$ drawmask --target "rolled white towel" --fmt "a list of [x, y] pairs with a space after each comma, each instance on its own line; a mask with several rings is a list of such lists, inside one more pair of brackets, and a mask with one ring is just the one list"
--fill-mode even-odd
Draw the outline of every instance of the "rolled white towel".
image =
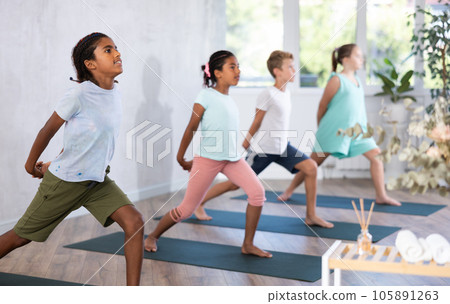
[[430, 247], [433, 257], [434, 261], [439, 264], [444, 264], [448, 262], [450, 262], [450, 245], [446, 238], [439, 234], [430, 234], [426, 239], [426, 241]]
[[433, 257], [432, 252], [430, 246], [427, 241], [423, 238], [419, 238], [418, 240], [422, 247], [424, 251], [423, 258], [424, 261], [431, 261]]
[[403, 259], [404, 259], [408, 262], [412, 262], [413, 263], [424, 260], [431, 259], [430, 255], [431, 255], [425, 240], [421, 241], [418, 240], [414, 233], [409, 230], [401, 230], [398, 234], [396, 239], [395, 244], [401, 255]]

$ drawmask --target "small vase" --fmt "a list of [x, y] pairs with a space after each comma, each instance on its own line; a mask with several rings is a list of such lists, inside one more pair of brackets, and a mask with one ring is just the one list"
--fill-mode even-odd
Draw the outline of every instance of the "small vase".
[[368, 231], [367, 229], [362, 229], [360, 234], [359, 234], [357, 238], [358, 252], [360, 255], [365, 254], [369, 254], [371, 250], [372, 240], [372, 236]]

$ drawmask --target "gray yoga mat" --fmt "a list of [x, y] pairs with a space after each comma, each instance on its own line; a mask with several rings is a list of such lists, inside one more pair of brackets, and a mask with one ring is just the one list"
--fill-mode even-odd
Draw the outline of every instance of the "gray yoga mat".
[[63, 281], [43, 278], [36, 277], [16, 274], [0, 272], [0, 286], [81, 286], [84, 284]]
[[[436, 212], [447, 206], [447, 205], [430, 204], [407, 202], [402, 202], [402, 206], [399, 207], [395, 206], [375, 204], [373, 211], [378, 212], [424, 216], [427, 216]], [[359, 198], [353, 197], [347, 197], [323, 195], [317, 195], [317, 206], [319, 207], [353, 209], [351, 202], [353, 199], [357, 204], [359, 210]], [[306, 205], [306, 198], [305, 194], [299, 193], [294, 193], [290, 199], [285, 203], [299, 205]], [[279, 203], [284, 203], [277, 200], [278, 196], [281, 195], [281, 192], [266, 191], [266, 198], [268, 202]], [[370, 199], [364, 198], [364, 210], [370, 210], [371, 203], [376, 199]], [[247, 195], [239, 195], [241, 196], [232, 197], [232, 199], [243, 200], [247, 200]]]
[[[262, 258], [254, 256], [242, 254], [240, 247], [210, 243], [178, 239], [161, 237], [158, 242], [158, 252], [144, 252], [144, 258], [149, 259], [226, 270], [270, 276], [304, 281], [313, 282], [321, 278], [321, 257], [317, 256], [305, 255], [271, 251], [273, 258]], [[121, 231], [112, 234], [77, 243], [64, 246], [64, 247], [113, 254], [123, 245], [124, 235]], [[119, 252], [120, 256], [124, 254], [123, 247]]]
[[[296, 217], [289, 217], [265, 215], [261, 215], [258, 225], [257, 230], [263, 231], [290, 234], [306, 236], [355, 241], [362, 230], [359, 224], [331, 221], [335, 226], [332, 228], [326, 228], [315, 226], [306, 226], [302, 220]], [[214, 218], [209, 221], [200, 221], [193, 217], [185, 220], [183, 222], [201, 225], [227, 227], [232, 228], [245, 229], [245, 213], [216, 210], [209, 209], [205, 211]], [[369, 225], [369, 233], [372, 234], [374, 243], [401, 229], [401, 227], [373, 225]], [[154, 219], [159, 221], [160, 217]]]

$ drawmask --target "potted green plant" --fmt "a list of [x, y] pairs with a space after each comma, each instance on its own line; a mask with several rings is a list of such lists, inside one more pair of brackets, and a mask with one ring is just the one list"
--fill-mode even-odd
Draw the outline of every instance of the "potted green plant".
[[411, 78], [414, 72], [411, 70], [407, 71], [404, 75], [400, 77], [399, 73], [393, 63], [386, 57], [383, 62], [387, 64], [389, 70], [387, 74], [380, 72], [375, 72], [375, 75], [383, 82], [382, 91], [374, 95], [377, 96], [390, 96], [390, 99], [394, 104], [403, 99], [408, 98], [414, 101], [417, 101], [413, 96], [403, 94], [413, 90], [413, 87], [411, 85]]
[[[412, 49], [412, 55], [419, 55], [425, 59], [430, 73], [431, 79], [436, 79], [438, 83], [441, 83], [441, 88], [430, 89], [431, 96], [434, 100], [438, 96], [443, 96], [446, 100], [450, 95], [450, 80], [448, 76], [448, 72], [450, 68], [450, 9], [450, 5], [447, 1], [444, 5], [441, 0], [438, 2], [444, 7], [438, 15], [417, 6], [415, 13], [411, 15], [415, 17], [418, 14], [422, 14], [426, 17], [430, 18], [430, 22], [424, 22], [420, 28], [414, 33], [410, 41], [413, 44]], [[426, 76], [424, 71], [421, 76]]]

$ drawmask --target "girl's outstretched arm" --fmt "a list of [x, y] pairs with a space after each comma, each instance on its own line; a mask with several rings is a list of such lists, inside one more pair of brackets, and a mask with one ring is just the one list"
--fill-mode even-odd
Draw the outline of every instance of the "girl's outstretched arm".
[[320, 101], [318, 110], [317, 115], [317, 125], [319, 125], [320, 121], [325, 114], [327, 110], [327, 107], [330, 102], [334, 96], [337, 92], [340, 86], [340, 81], [338, 76], [333, 76], [329, 81], [326, 86], [322, 97]]
[[38, 159], [47, 146], [49, 142], [56, 133], [65, 122], [55, 111], [44, 126], [39, 132], [34, 142], [27, 160], [25, 166], [26, 171], [34, 177], [41, 178], [43, 177], [42, 166], [42, 162], [37, 163]]
[[259, 129], [266, 113], [267, 112], [257, 108], [253, 122], [246, 136], [242, 145], [244, 149], [248, 149], [250, 145], [250, 142], [254, 135]]
[[184, 159], [184, 155], [188, 147], [192, 140], [195, 131], [197, 131], [200, 122], [202, 117], [205, 110], [204, 107], [197, 103], [195, 103], [193, 109], [192, 113], [191, 118], [185, 131], [181, 141], [179, 149], [177, 155], [177, 160], [184, 170], [190, 171], [192, 165], [192, 161], [187, 161]]

